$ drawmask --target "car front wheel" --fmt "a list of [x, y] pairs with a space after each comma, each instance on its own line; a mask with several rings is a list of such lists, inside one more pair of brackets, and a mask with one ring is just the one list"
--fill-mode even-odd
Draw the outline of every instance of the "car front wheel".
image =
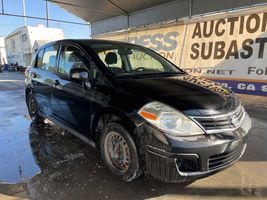
[[105, 125], [102, 132], [100, 139], [100, 149], [102, 158], [107, 166], [113, 173], [115, 175], [119, 178], [127, 182], [129, 182], [137, 178], [141, 173], [141, 168], [137, 151], [134, 141], [126, 129], [117, 123], [110, 123]]

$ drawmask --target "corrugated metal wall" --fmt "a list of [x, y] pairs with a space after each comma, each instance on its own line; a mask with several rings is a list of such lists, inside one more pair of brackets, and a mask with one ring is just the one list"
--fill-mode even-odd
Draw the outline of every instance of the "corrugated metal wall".
[[189, 17], [191, 16], [205, 14], [213, 12], [219, 12], [229, 10], [242, 8], [247, 7], [256, 6], [260, 4], [267, 3], [267, 0], [178, 0], [162, 5], [158, 6], [132, 13], [128, 16], [123, 16], [117, 17], [102, 21], [91, 24], [92, 34], [93, 35], [121, 30], [129, 28], [138, 27], [156, 23], [179, 19], [185, 17]]

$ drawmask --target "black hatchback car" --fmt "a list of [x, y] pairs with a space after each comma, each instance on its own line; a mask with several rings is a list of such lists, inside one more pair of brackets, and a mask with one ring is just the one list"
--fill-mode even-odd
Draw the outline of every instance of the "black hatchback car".
[[26, 75], [26, 100], [30, 116], [34, 122], [39, 123], [47, 119], [67, 130], [100, 150], [102, 158], [107, 166], [116, 176], [125, 181], [131, 181], [143, 174], [168, 182], [176, 182], [189, 181], [208, 176], [228, 167], [237, 161], [245, 152], [248, 133], [251, 127], [251, 121], [237, 97], [229, 90], [211, 81], [202, 78], [189, 75], [152, 50], [141, 46], [119, 42], [99, 40], [62, 40], [47, 44], [38, 50]]

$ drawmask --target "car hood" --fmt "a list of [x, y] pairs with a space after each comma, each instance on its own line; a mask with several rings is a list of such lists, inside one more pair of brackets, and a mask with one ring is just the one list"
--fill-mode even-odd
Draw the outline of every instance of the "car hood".
[[145, 103], [153, 101], [159, 101], [175, 108], [189, 115], [210, 115], [223, 114], [231, 111], [237, 108], [240, 103], [238, 98], [234, 94], [233, 92], [218, 84], [214, 82], [201, 77], [197, 77], [189, 75], [177, 75], [179, 76], [164, 77], [138, 78], [130, 77], [118, 79], [117, 78], [118, 88], [129, 95], [133, 96], [137, 99], [142, 99]]

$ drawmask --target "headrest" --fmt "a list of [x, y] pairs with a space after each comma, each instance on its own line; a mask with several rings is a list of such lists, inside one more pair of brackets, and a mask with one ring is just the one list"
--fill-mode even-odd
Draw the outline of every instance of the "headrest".
[[110, 65], [118, 63], [117, 62], [117, 54], [113, 52], [109, 52], [109, 54], [108, 52], [105, 58], [105, 61], [107, 65]]

